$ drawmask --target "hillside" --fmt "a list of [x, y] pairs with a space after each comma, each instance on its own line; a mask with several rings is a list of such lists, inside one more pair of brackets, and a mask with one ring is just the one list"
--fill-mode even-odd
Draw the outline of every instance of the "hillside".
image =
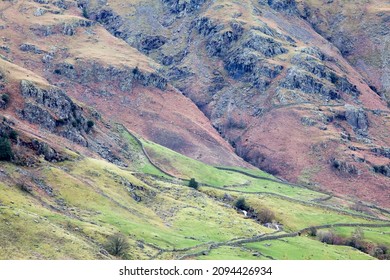
[[[1, 259], [389, 259], [390, 250], [390, 123], [387, 46], [389, 4], [378, 0], [358, 6], [349, 1], [330, 1], [324, 8], [323, 1], [262, 0], [258, 1], [158, 0], [133, 1], [14, 0], [0, 2], [0, 227]], [[129, 245], [120, 253], [112, 249], [116, 241]], [[188, 187], [194, 178], [199, 187]]]
[[[317, 12], [322, 1], [187, 1], [155, 1], [134, 1], [130, 4], [113, 1], [103, 4], [97, 1], [79, 2], [90, 19], [94, 19], [103, 25], [108, 31], [160, 64], [167, 80], [192, 100], [218, 131], [231, 145], [239, 156], [254, 165], [292, 182], [310, 185], [374, 202], [388, 207], [389, 180], [386, 172], [388, 168], [389, 126], [385, 79], [388, 75], [385, 28], [378, 23], [379, 17], [374, 17], [373, 13], [381, 13], [381, 18], [385, 18], [389, 7], [384, 2], [367, 4], [366, 11], [351, 2], [333, 1], [323, 11]], [[373, 49], [365, 51], [383, 56], [382, 66], [376, 68], [378, 73], [367, 78], [368, 66], [364, 72], [354, 62], [354, 56], [364, 57], [356, 42], [348, 57], [337, 41], [357, 35], [355, 39], [363, 37], [370, 41], [383, 42], [376, 46], [383, 49], [380, 53]], [[342, 22], [362, 31], [353, 32], [341, 25], [334, 29], [324, 24], [324, 29], [334, 32], [333, 36], [325, 36], [320, 24], [316, 24], [312, 20], [325, 18], [329, 14], [336, 19], [340, 14], [348, 14]], [[360, 20], [353, 15], [360, 12], [360, 18], [366, 19], [363, 24], [371, 29], [360, 28], [347, 19]], [[180, 147], [168, 146], [181, 152]], [[380, 85], [378, 76], [384, 78]], [[316, 17], [317, 13], [322, 13], [323, 17]], [[375, 88], [383, 90], [382, 95]], [[338, 28], [345, 31], [337, 33]]]

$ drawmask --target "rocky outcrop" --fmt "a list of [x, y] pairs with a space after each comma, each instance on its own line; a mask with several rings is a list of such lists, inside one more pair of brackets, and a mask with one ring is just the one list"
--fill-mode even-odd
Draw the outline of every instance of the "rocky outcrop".
[[380, 156], [385, 157], [390, 159], [390, 148], [388, 147], [382, 147], [378, 148], [378, 147], [376, 148], [372, 148], [371, 151], [378, 156]]
[[141, 42], [141, 50], [144, 52], [146, 52], [157, 49], [164, 45], [166, 43], [167, 39], [161, 36], [146, 36]]
[[288, 89], [296, 89], [300, 90], [305, 93], [320, 94], [327, 98], [332, 99], [336, 99], [340, 98], [339, 94], [336, 92], [335, 88], [325, 84], [324, 82], [310, 74], [306, 73], [306, 71], [301, 70], [296, 67], [291, 67], [287, 72], [287, 74], [282, 83], [282, 86]]
[[207, 0], [162, 0], [162, 1], [169, 9], [172, 13], [178, 14], [183, 12], [190, 13], [195, 11], [199, 9], [206, 1]]
[[297, 12], [297, 6], [295, 0], [259, 0], [259, 3], [264, 5], [268, 5], [273, 9], [280, 12], [290, 13], [294, 13]]
[[58, 64], [55, 67], [54, 74], [63, 75], [73, 81], [76, 81], [82, 84], [85, 84], [97, 82], [114, 82], [118, 83], [119, 87], [122, 91], [128, 91], [132, 89], [134, 82], [138, 82], [144, 86], [153, 86], [163, 90], [167, 87], [167, 80], [156, 73], [145, 73], [136, 67], [132, 69], [126, 67], [122, 68], [119, 68], [111, 66], [104, 66], [94, 61], [77, 61], [75, 65], [66, 62]]
[[264, 36], [264, 34], [259, 32], [260, 31], [252, 30], [249, 33], [249, 38], [244, 44], [245, 46], [257, 51], [264, 55], [266, 57], [271, 57], [285, 53], [289, 52], [286, 48], [284, 48], [282, 43], [278, 42], [274, 39], [271, 37]]
[[37, 155], [43, 155], [45, 160], [52, 162], [57, 162], [65, 160], [63, 159], [65, 158], [61, 155], [47, 144], [48, 143], [40, 142], [34, 138], [31, 142], [31, 144], [32, 148], [36, 151]]
[[231, 48], [233, 43], [239, 39], [243, 34], [244, 30], [242, 26], [237, 22], [231, 22], [228, 30], [224, 30], [224, 32], [220, 32], [216, 33], [208, 38], [206, 48], [208, 52], [211, 56], [217, 56], [224, 57]]
[[385, 176], [388, 177], [390, 177], [390, 165], [377, 165], [379, 166], [374, 166], [373, 168], [374, 172]]
[[366, 113], [363, 108], [358, 108], [351, 105], [345, 105], [345, 110], [346, 108], [345, 115], [346, 121], [350, 124], [356, 133], [365, 136], [367, 135], [368, 127], [368, 119]]
[[86, 19], [74, 19], [70, 21], [52, 25], [47, 25], [35, 24], [30, 27], [30, 30], [36, 35], [41, 37], [45, 37], [57, 34], [60, 34], [68, 36], [72, 36], [76, 34], [76, 32], [77, 28], [82, 27], [90, 27], [95, 23], [91, 21]]
[[24, 52], [31, 52], [37, 54], [41, 54], [44, 52], [36, 46], [32, 44], [27, 43], [23, 43], [25, 44], [20, 45], [19, 49]]
[[334, 158], [333, 157], [330, 161], [331, 165], [333, 169], [338, 171], [341, 173], [352, 175], [356, 175], [360, 173], [359, 172], [358, 168], [354, 165], [344, 161]]
[[332, 84], [332, 88], [333, 92], [330, 94], [336, 94], [336, 96], [329, 96], [333, 99], [340, 98], [339, 94], [342, 92], [357, 97], [360, 93], [357, 89], [357, 87], [349, 82], [347, 78], [340, 76], [333, 71], [329, 69], [326, 65], [321, 62], [322, 59], [326, 59], [324, 55], [312, 48], [310, 49], [304, 49], [311, 54], [309, 55], [303, 54], [299, 54], [294, 56], [291, 61], [296, 67], [309, 73], [320, 79], [323, 79]]
[[77, 105], [60, 89], [53, 87], [46, 89], [37, 87], [32, 81], [22, 80], [20, 86], [21, 90], [21, 94], [25, 100], [25, 106], [18, 114], [23, 118], [32, 123], [38, 124], [39, 126], [64, 137], [74, 142], [84, 146], [88, 144], [86, 140], [82, 134], [88, 131], [87, 119], [83, 115], [82, 108]]
[[199, 34], [203, 36], [207, 36], [213, 33], [215, 33], [223, 29], [223, 26], [215, 23], [209, 18], [205, 17], [201, 17], [193, 22], [192, 27], [196, 29]]
[[120, 16], [115, 13], [110, 9], [103, 9], [95, 13], [91, 13], [91, 18], [93, 18], [98, 22], [104, 26], [109, 32], [115, 36], [119, 37], [123, 37], [120, 31], [118, 31], [122, 25], [124, 23], [123, 22]]

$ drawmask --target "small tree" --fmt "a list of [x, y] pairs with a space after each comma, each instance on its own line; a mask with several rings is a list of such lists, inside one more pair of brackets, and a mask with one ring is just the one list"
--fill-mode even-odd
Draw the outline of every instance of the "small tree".
[[246, 211], [250, 210], [250, 208], [247, 204], [245, 200], [245, 198], [241, 197], [243, 198], [239, 198], [235, 203], [235, 207], [241, 210], [245, 210]]
[[8, 138], [2, 137], [0, 137], [0, 161], [10, 161], [13, 157], [13, 155], [11, 145]]
[[89, 16], [89, 15], [86, 7], [84, 5], [82, 8], [82, 13], [83, 17], [87, 18], [88, 20]]
[[13, 130], [15, 129], [10, 129], [12, 130], [9, 132], [9, 138], [13, 140], [17, 140], [18, 135], [17, 131]]
[[88, 120], [87, 123], [88, 128], [92, 128], [94, 126], [94, 122], [92, 120]]
[[2, 94], [1, 99], [5, 102], [6, 106], [8, 104], [10, 100], [10, 96], [7, 94]]
[[187, 185], [191, 188], [198, 189], [198, 182], [193, 178], [191, 178], [189, 182], [189, 185]]
[[108, 238], [107, 245], [106, 243], [105, 249], [112, 255], [120, 257], [124, 257], [127, 253], [130, 247], [126, 237], [122, 234], [120, 233], [116, 233]]

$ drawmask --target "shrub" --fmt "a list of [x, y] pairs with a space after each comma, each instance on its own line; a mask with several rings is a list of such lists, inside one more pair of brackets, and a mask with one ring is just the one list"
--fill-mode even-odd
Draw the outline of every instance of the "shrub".
[[16, 132], [13, 128], [9, 133], [9, 138], [13, 140], [17, 140], [18, 135], [17, 130]]
[[264, 224], [268, 223], [272, 223], [275, 219], [275, 214], [270, 210], [266, 208], [262, 208], [264, 209], [261, 209], [258, 215], [258, 219], [260, 223]]
[[123, 234], [119, 233], [116, 233], [108, 238], [105, 248], [110, 254], [115, 256], [122, 257], [126, 256], [128, 249], [129, 251], [130, 246], [126, 238]]
[[313, 236], [313, 237], [317, 236], [317, 229], [314, 227], [310, 227], [308, 231], [309, 236]]
[[187, 185], [191, 188], [198, 189], [198, 182], [193, 178], [191, 178], [189, 182], [189, 185]]
[[13, 154], [12, 150], [11, 145], [8, 138], [2, 137], [0, 137], [0, 161], [9, 161], [13, 158]]
[[245, 200], [245, 198], [239, 198], [235, 203], [235, 207], [241, 210], [245, 210], [246, 211], [250, 210], [250, 208], [247, 204]]
[[346, 241], [346, 245], [353, 247], [359, 250], [364, 251], [365, 249], [363, 241], [364, 236], [364, 232], [359, 228], [357, 228], [352, 234], [351, 238], [350, 238]]
[[88, 120], [87, 123], [88, 128], [92, 128], [94, 126], [94, 122], [92, 120]]
[[82, 13], [83, 17], [87, 18], [88, 20], [89, 16], [89, 15], [86, 7], [84, 5], [82, 8]]
[[319, 241], [320, 241], [327, 244], [335, 244], [335, 237], [336, 237], [334, 233], [329, 231], [321, 231], [317, 234]]
[[7, 94], [2, 94], [1, 97], [2, 101], [7, 105], [8, 104], [10, 100], [10, 96]]

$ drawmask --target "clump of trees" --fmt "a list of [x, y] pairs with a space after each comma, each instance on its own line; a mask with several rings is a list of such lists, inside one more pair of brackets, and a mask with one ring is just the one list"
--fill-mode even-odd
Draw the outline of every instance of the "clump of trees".
[[109, 237], [105, 246], [105, 249], [112, 255], [119, 257], [126, 257], [130, 248], [130, 246], [128, 242], [126, 237], [122, 234], [120, 233], [116, 233]]
[[191, 178], [188, 185], [189, 187], [194, 189], [198, 189], [199, 185], [197, 181], [196, 182], [195, 178]]

